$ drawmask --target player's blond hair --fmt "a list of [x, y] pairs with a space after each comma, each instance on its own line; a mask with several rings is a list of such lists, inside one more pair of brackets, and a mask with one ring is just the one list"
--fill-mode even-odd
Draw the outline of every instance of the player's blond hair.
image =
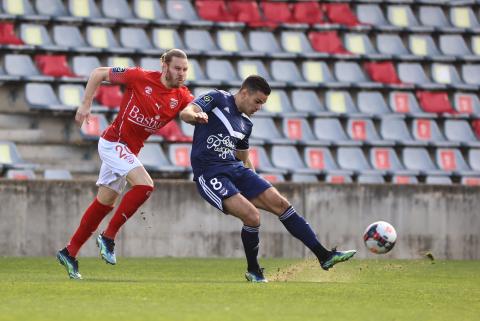
[[161, 61], [161, 63], [166, 63], [167, 65], [172, 61], [173, 57], [182, 58], [187, 59], [187, 56], [185, 52], [179, 49], [170, 49], [163, 54], [160, 59]]

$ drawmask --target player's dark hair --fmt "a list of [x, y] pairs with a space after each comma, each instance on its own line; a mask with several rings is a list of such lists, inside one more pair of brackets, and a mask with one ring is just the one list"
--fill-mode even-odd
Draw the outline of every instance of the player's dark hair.
[[167, 51], [160, 57], [162, 63], [164, 63], [169, 64], [173, 58], [174, 57], [187, 59], [187, 56], [185, 52], [179, 49], [171, 49]]
[[271, 92], [271, 90], [270, 86], [266, 80], [262, 77], [257, 75], [251, 75], [246, 78], [243, 82], [241, 87], [240, 90], [245, 89], [251, 94], [257, 91], [259, 91], [268, 96]]

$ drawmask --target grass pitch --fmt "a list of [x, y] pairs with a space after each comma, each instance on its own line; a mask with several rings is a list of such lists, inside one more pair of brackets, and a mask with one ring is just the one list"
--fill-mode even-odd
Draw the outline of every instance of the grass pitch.
[[70, 321], [83, 320], [199, 320], [203, 321], [226, 320], [268, 321], [273, 320], [376, 320], [480, 320], [480, 261], [452, 261], [354, 260], [336, 266], [328, 272], [322, 271], [314, 260], [292, 260], [264, 259], [260, 261], [266, 269], [266, 275], [271, 281], [267, 284], [249, 284], [243, 278], [245, 261], [240, 259], [154, 259], [120, 258], [117, 266], [110, 266], [95, 258], [80, 258], [80, 269], [84, 279], [80, 281], [69, 280], [65, 271], [53, 258], [0, 258], [0, 320], [66, 320]]

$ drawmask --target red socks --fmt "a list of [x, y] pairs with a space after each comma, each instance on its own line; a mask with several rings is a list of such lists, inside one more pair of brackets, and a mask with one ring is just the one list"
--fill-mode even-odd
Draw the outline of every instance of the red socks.
[[125, 194], [120, 204], [110, 222], [107, 228], [103, 233], [103, 236], [113, 240], [121, 226], [125, 223], [148, 198], [153, 190], [153, 186], [143, 185], [135, 185]]
[[81, 247], [88, 239], [98, 227], [100, 223], [103, 219], [113, 208], [112, 206], [101, 204], [96, 198], [90, 205], [85, 212], [77, 229], [75, 233], [72, 237], [67, 247], [70, 256], [75, 257]]

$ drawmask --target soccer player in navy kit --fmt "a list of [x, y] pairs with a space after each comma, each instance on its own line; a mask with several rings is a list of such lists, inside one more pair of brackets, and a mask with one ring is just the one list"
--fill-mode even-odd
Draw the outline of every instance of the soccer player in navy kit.
[[267, 282], [258, 261], [260, 217], [258, 209], [263, 209], [277, 215], [288, 231], [295, 237], [302, 241], [317, 257], [323, 270], [327, 270], [337, 263], [350, 259], [357, 252], [353, 250], [347, 251], [328, 250], [323, 247], [308, 223], [299, 215], [288, 201], [268, 182], [256, 173], [249, 158], [249, 138], [253, 125], [249, 117], [260, 109], [266, 102], [271, 90], [266, 80], [259, 76], [249, 76], [244, 81], [239, 91], [234, 95], [224, 91], [214, 90], [200, 96], [179, 113], [183, 121], [195, 125], [191, 156], [191, 163], [198, 190], [202, 197], [212, 205], [221, 211], [239, 218], [244, 224], [240, 234], [246, 255], [247, 265], [246, 279], [251, 282]]

